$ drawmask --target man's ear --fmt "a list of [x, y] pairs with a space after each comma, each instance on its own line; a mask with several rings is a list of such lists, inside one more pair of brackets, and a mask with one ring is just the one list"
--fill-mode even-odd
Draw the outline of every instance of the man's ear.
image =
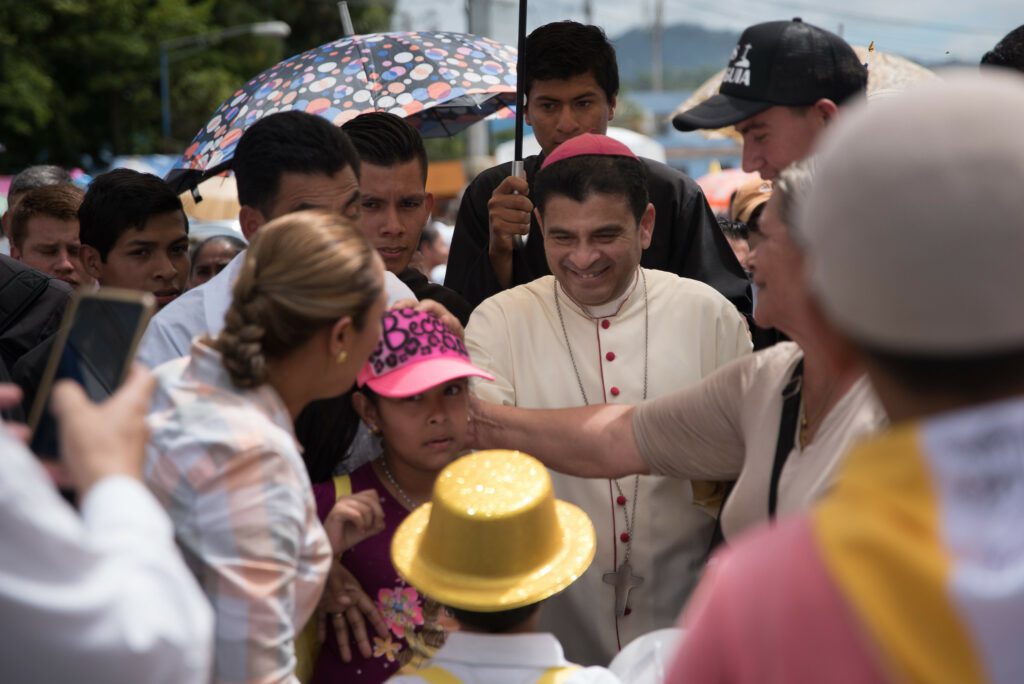
[[610, 123], [614, 118], [614, 114], [617, 103], [617, 98], [618, 97], [614, 96], [609, 99], [608, 108], [609, 109], [608, 120]]
[[433, 194], [428, 192], [425, 196], [424, 201], [424, 205], [427, 210], [428, 215], [432, 213], [435, 201]]
[[642, 216], [638, 227], [640, 231], [641, 245], [645, 251], [651, 244], [656, 215], [656, 211], [653, 204], [649, 202]]
[[539, 207], [535, 207], [533, 211], [534, 215], [536, 219], [541, 232], [542, 238], [544, 235], [544, 225], [542, 215]]
[[10, 255], [13, 259], [18, 260], [22, 260], [22, 256], [19, 248], [11, 241], [10, 245]]
[[241, 205], [239, 212], [239, 221], [242, 233], [247, 241], [251, 242], [257, 231], [261, 226], [267, 223], [267, 219], [259, 209], [246, 205]]
[[103, 262], [97, 249], [89, 245], [82, 244], [80, 250], [80, 259], [87, 273], [100, 284], [103, 285]]
[[827, 98], [821, 98], [814, 103], [813, 108], [817, 115], [825, 125], [830, 124], [838, 112], [838, 107], [835, 102]]

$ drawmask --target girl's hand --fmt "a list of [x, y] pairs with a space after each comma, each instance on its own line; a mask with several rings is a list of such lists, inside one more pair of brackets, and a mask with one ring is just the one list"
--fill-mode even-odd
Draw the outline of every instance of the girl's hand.
[[323, 523], [335, 555], [342, 553], [356, 544], [384, 530], [384, 515], [380, 502], [379, 495], [376, 490], [370, 489], [339, 498]]

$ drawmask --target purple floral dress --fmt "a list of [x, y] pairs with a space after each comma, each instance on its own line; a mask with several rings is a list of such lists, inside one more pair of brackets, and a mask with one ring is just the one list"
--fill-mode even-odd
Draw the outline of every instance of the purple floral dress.
[[[440, 607], [437, 603], [421, 595], [398, 576], [390, 562], [390, 544], [395, 531], [408, 514], [407, 510], [390, 495], [369, 463], [351, 473], [352, 493], [373, 488], [379, 493], [385, 519], [384, 531], [354, 546], [343, 554], [342, 563], [358, 580], [367, 594], [375, 599], [377, 607], [389, 629], [388, 635], [382, 638], [369, 627], [373, 650], [372, 658], [364, 658], [353, 644], [353, 660], [349, 663], [342, 662], [332, 624], [328, 624], [327, 637], [316, 664], [312, 684], [374, 684], [386, 681], [408, 663], [415, 669], [444, 643], [444, 632], [437, 623]], [[335, 490], [333, 481], [313, 485], [318, 514], [322, 521], [335, 503]]]

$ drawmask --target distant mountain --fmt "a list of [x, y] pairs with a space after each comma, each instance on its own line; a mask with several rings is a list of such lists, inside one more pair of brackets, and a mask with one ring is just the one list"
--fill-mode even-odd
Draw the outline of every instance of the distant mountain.
[[[710, 30], [700, 26], [689, 24], [676, 24], [664, 28], [662, 45], [663, 64], [666, 75], [683, 72], [707, 72], [724, 68], [739, 36], [739, 32]], [[611, 40], [616, 49], [621, 79], [626, 84], [641, 83], [649, 79], [651, 67], [651, 33], [649, 28], [635, 28]]]

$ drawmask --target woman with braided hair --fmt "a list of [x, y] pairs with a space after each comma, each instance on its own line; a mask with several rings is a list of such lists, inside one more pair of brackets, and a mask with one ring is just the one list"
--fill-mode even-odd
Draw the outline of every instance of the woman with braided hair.
[[321, 527], [292, 423], [309, 402], [348, 391], [378, 340], [385, 302], [382, 261], [357, 228], [338, 215], [303, 211], [281, 217], [261, 228], [246, 253], [223, 329], [215, 339], [194, 339], [190, 356], [168, 362], [154, 371], [159, 383], [149, 423], [151, 433], [145, 478], [173, 519], [178, 543], [216, 611], [214, 682], [293, 682], [296, 661], [294, 639], [317, 605], [332, 557], [383, 526], [380, 505], [373, 491], [341, 500]]

